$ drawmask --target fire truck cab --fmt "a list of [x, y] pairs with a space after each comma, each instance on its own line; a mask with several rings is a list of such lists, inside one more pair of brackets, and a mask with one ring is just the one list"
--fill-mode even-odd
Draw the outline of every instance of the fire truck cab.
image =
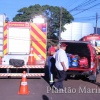
[[100, 35], [98, 34], [91, 34], [86, 36], [85, 36], [79, 41], [86, 41], [91, 43], [95, 49], [97, 54], [99, 55], [100, 53]]

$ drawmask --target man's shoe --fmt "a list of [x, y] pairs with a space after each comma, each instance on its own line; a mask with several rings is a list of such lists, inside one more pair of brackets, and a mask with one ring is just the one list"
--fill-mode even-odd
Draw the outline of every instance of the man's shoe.
[[54, 90], [58, 89], [54, 84], [52, 87]]

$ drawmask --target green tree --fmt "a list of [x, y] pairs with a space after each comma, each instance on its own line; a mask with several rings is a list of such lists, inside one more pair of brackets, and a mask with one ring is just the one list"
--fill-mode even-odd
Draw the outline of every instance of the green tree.
[[[22, 8], [21, 9], [16, 12], [18, 12], [13, 19], [13, 21], [18, 21], [18, 22], [20, 21], [25, 22], [30, 21], [30, 19], [34, 16], [38, 15], [42, 15], [43, 16], [47, 19], [48, 31], [47, 37], [50, 39], [58, 39], [57, 36], [54, 35], [54, 33], [59, 33], [60, 21], [60, 11], [61, 11], [60, 7], [56, 6], [52, 6], [46, 5], [41, 6], [38, 4], [31, 6]], [[62, 24], [61, 28], [63, 32], [64, 31], [64, 27], [63, 26], [67, 23], [71, 23], [74, 19], [70, 13], [64, 8], [62, 6], [62, 17], [61, 22], [62, 20]]]

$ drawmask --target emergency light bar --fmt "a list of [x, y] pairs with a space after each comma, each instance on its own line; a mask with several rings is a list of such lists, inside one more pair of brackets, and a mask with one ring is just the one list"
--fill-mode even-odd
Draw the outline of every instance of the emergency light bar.
[[44, 23], [45, 22], [44, 18], [43, 18], [40, 16], [35, 16], [37, 17], [33, 18], [33, 23]]

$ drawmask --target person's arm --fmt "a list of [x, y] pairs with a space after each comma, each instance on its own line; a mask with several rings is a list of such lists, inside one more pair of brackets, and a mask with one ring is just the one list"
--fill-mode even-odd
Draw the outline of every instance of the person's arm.
[[60, 62], [62, 66], [64, 71], [67, 71], [67, 67], [64, 62], [65, 59], [64, 58], [65, 55], [64, 52], [60, 51], [58, 54], [58, 59]]
[[64, 71], [67, 71], [67, 69], [64, 63], [65, 62], [61, 62], [61, 64], [63, 67]]

